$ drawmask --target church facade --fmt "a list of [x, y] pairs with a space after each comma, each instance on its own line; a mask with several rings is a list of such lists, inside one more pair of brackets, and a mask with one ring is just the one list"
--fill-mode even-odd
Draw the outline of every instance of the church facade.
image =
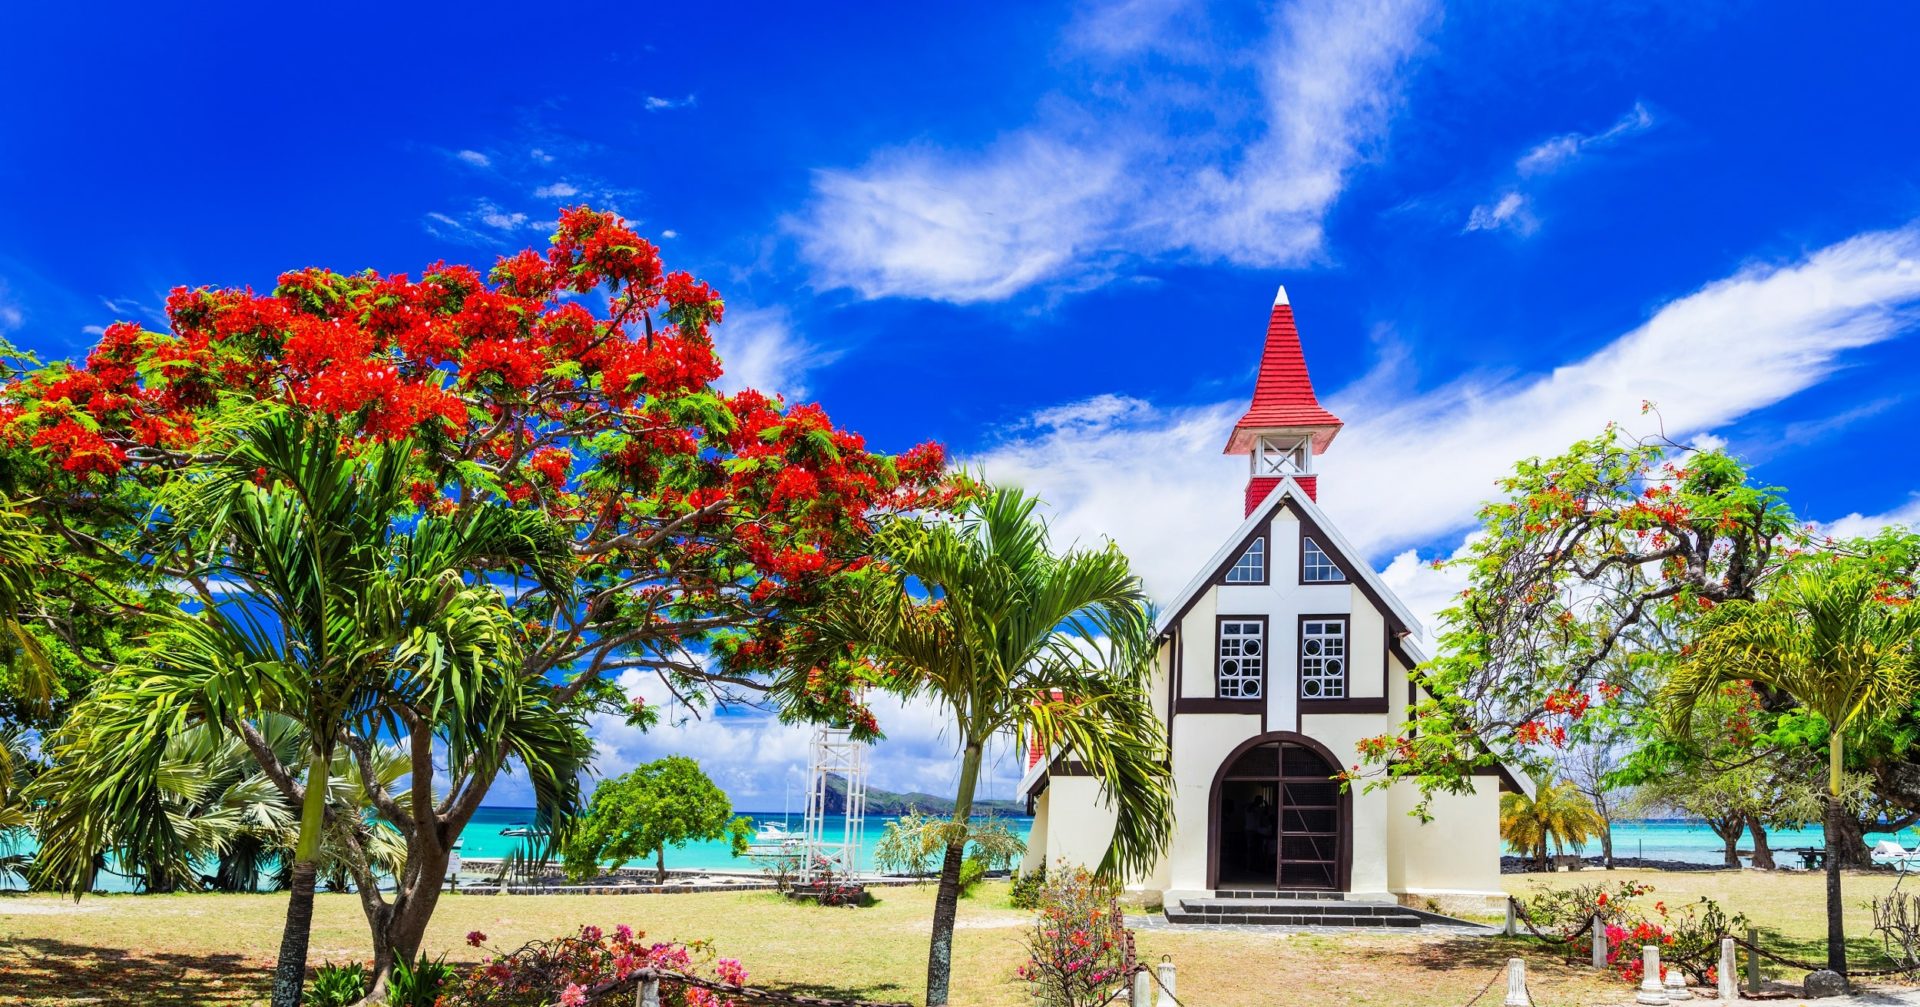
[[[1408, 815], [1420, 796], [1412, 783], [1342, 789], [1334, 775], [1361, 763], [1360, 740], [1398, 731], [1417, 692], [1408, 672], [1424, 659], [1412, 642], [1419, 624], [1319, 507], [1314, 459], [1329, 448], [1343, 423], [1317, 402], [1290, 304], [1283, 287], [1273, 304], [1252, 404], [1231, 433], [1225, 452], [1248, 459], [1243, 521], [1160, 614], [1151, 700], [1167, 734], [1175, 789], [1172, 841], [1154, 869], [1131, 883], [1176, 898], [1240, 892], [1338, 892], [1353, 900], [1472, 902], [1499, 894], [1498, 794], [1518, 784], [1509, 772], [1477, 777], [1472, 794], [1436, 794], [1428, 822]], [[1098, 797], [1099, 782], [1056, 753], [1032, 752], [1023, 786], [1035, 814], [1025, 870], [1058, 861], [1097, 865], [1111, 838], [1114, 814]]]

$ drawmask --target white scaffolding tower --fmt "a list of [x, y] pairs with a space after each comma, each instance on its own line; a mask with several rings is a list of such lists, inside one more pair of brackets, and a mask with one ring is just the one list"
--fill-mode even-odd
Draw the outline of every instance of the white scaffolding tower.
[[[799, 880], [810, 883], [827, 872], [844, 877], [859, 873], [866, 804], [865, 744], [853, 740], [848, 729], [817, 727], [810, 746], [808, 794], [804, 822], [803, 855]], [[845, 782], [844, 810], [837, 823], [831, 821], [827, 811], [830, 776], [839, 775]]]

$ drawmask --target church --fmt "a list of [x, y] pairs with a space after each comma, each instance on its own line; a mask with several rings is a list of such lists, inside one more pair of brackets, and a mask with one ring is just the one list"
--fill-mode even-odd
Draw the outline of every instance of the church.
[[[1317, 400], [1285, 287], [1273, 302], [1251, 405], [1232, 430], [1224, 452], [1247, 459], [1243, 520], [1159, 614], [1151, 702], [1166, 731], [1175, 786], [1173, 837], [1155, 869], [1129, 884], [1161, 893], [1171, 919], [1182, 900], [1217, 907], [1231, 897], [1284, 899], [1466, 908], [1500, 896], [1498, 807], [1501, 790], [1520, 786], [1505, 770], [1476, 778], [1472, 794], [1435, 794], [1428, 822], [1408, 814], [1420, 797], [1413, 783], [1343, 790], [1334, 774], [1361, 763], [1360, 739], [1398, 732], [1418, 691], [1408, 672], [1425, 658], [1413, 643], [1419, 624], [1317, 503], [1316, 459], [1330, 449], [1343, 424]], [[1034, 750], [1022, 786], [1035, 814], [1024, 871], [1063, 861], [1091, 866], [1099, 862], [1111, 837], [1114, 813], [1098, 799], [1098, 783], [1073, 762]]]

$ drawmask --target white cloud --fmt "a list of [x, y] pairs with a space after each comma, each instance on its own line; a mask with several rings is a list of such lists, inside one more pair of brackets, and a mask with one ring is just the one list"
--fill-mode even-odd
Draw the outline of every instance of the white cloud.
[[1897, 527], [1920, 531], [1920, 493], [1912, 495], [1901, 505], [1889, 511], [1873, 515], [1864, 515], [1857, 511], [1829, 522], [1816, 522], [1813, 527], [1817, 534], [1837, 539], [1871, 536], [1887, 528]]
[[[1181, 45], [1144, 28], [1176, 13], [1165, 3], [1130, 4], [1135, 19], [1099, 14], [1069, 29], [1069, 36], [1112, 73], [1082, 96], [1050, 95], [1039, 120], [971, 151], [907, 146], [877, 152], [859, 169], [817, 171], [811, 201], [788, 224], [821, 286], [850, 288], [867, 298], [905, 296], [963, 303], [1004, 299], [1038, 284], [1086, 280], [1141, 260], [1173, 257], [1268, 267], [1309, 261], [1322, 252], [1322, 222], [1354, 169], [1373, 153], [1397, 105], [1399, 77], [1434, 14], [1426, 0], [1297, 0], [1280, 13], [1250, 60], [1225, 47]], [[1198, 116], [1211, 121], [1205, 129], [1171, 134], [1167, 123]], [[1125, 82], [1145, 65], [1152, 81], [1133, 92]], [[1191, 87], [1167, 83], [1184, 75]]]
[[[1370, 558], [1430, 543], [1470, 528], [1477, 505], [1495, 493], [1495, 481], [1521, 457], [1554, 453], [1618, 420], [1638, 428], [1641, 400], [1657, 402], [1667, 435], [1702, 446], [1716, 443], [1709, 432], [1824, 380], [1840, 365], [1844, 351], [1894, 338], [1906, 328], [1920, 299], [1920, 222], [1895, 230], [1863, 234], [1782, 265], [1755, 264], [1660, 307], [1647, 322], [1591, 354], [1543, 374], [1503, 379], [1469, 375], [1424, 392], [1410, 392], [1407, 382], [1363, 379], [1328, 400], [1348, 425], [1319, 463], [1321, 501], [1350, 540]], [[970, 459], [993, 479], [1030, 487], [1047, 499], [1065, 538], [1111, 536], [1133, 559], [1155, 597], [1168, 600], [1240, 520], [1245, 461], [1217, 454], [1245, 401], [1169, 408], [1111, 394], [1043, 411]], [[1402, 585], [1422, 590], [1416, 555], [1403, 555]]]
[[807, 393], [805, 378], [810, 371], [835, 359], [839, 355], [816, 346], [795, 331], [790, 315], [782, 308], [737, 309], [730, 306], [722, 323], [713, 329], [714, 341], [725, 370], [717, 386], [729, 393], [746, 387], [799, 399]]
[[673, 239], [678, 237], [679, 235], [677, 231], [672, 229], [665, 229], [660, 232], [660, 237], [667, 239]]
[[1566, 133], [1544, 140], [1527, 151], [1516, 162], [1516, 171], [1523, 177], [1544, 174], [1559, 170], [1590, 150], [1606, 146], [1650, 128], [1654, 125], [1654, 117], [1643, 103], [1636, 102], [1634, 106], [1606, 129], [1596, 134]]
[[676, 99], [653, 96], [648, 96], [644, 102], [644, 107], [649, 111], [663, 111], [691, 107], [697, 104], [696, 95], [689, 94], [684, 97]]
[[541, 186], [534, 191], [533, 195], [538, 198], [565, 198], [579, 194], [580, 190], [572, 184], [562, 181]]
[[1497, 202], [1474, 207], [1463, 230], [1467, 232], [1509, 228], [1523, 235], [1532, 233], [1537, 227], [1537, 221], [1529, 211], [1527, 198], [1518, 192], [1511, 191], [1502, 195]]
[[24, 323], [25, 316], [23, 311], [11, 296], [8, 286], [4, 280], [0, 280], [0, 335], [10, 333], [20, 328]]
[[485, 168], [490, 166], [491, 160], [487, 155], [478, 151], [467, 149], [463, 149], [452, 155], [458, 160], [473, 167]]
[[538, 230], [546, 226], [525, 213], [507, 210], [489, 199], [477, 199], [471, 208], [458, 216], [442, 212], [428, 212], [422, 224], [429, 233], [441, 239], [484, 247], [497, 247], [519, 241], [518, 232]]

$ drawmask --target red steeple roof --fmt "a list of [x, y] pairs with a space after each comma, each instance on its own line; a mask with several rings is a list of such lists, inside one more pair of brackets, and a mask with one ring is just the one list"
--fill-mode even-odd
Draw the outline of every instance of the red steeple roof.
[[1343, 422], [1320, 405], [1314, 392], [1287, 293], [1283, 286], [1278, 290], [1270, 317], [1265, 347], [1251, 405], [1236, 425], [1224, 453], [1249, 453], [1254, 447], [1253, 431], [1283, 429], [1313, 431], [1314, 453], [1323, 452]]

